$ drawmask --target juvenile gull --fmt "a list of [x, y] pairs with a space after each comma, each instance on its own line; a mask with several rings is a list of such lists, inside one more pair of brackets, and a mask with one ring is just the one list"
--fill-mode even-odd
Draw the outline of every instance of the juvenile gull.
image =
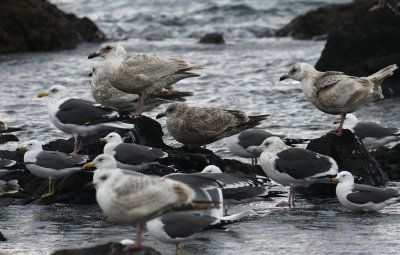
[[11, 180], [6, 182], [1, 180], [0, 181], [0, 196], [4, 194], [9, 194], [18, 192], [21, 189], [18, 183], [18, 180]]
[[73, 173], [73, 172], [80, 171], [83, 164], [86, 162], [86, 158], [82, 156], [67, 154], [61, 152], [55, 151], [49, 151], [43, 150], [40, 142], [36, 140], [32, 140], [25, 143], [17, 149], [28, 151], [24, 155], [24, 162], [28, 170], [34, 175], [41, 178], [49, 178], [49, 192], [41, 196], [45, 197], [54, 195], [55, 185], [55, 179], [67, 176]]
[[167, 117], [167, 128], [170, 134], [179, 142], [185, 145], [205, 145], [226, 137], [231, 136], [244, 130], [258, 125], [269, 116], [268, 114], [255, 116], [248, 116], [243, 111], [233, 110], [229, 110], [207, 107], [192, 107], [182, 103], [173, 103], [168, 106], [164, 113], [158, 114], [156, 118]]
[[100, 141], [107, 142], [103, 150], [104, 154], [108, 154], [113, 155], [117, 162], [117, 167], [124, 169], [128, 169], [137, 171], [144, 170], [148, 168], [152, 165], [158, 164], [158, 159], [164, 158], [168, 156], [168, 154], [160, 149], [150, 147], [142, 145], [131, 143], [123, 143], [121, 136], [118, 133], [112, 132], [104, 138], [100, 138]]
[[106, 43], [96, 52], [92, 53], [87, 57], [90, 59], [99, 56], [105, 58], [104, 66], [106, 76], [111, 85], [121, 91], [133, 94], [139, 94], [139, 98], [137, 106], [136, 114], [141, 115], [144, 101], [147, 95], [161, 90], [172, 85], [180, 80], [191, 77], [195, 77], [200, 75], [188, 71], [205, 68], [203, 65], [188, 65], [185, 60], [174, 58], [162, 58], [162, 57], [133, 53], [127, 53], [122, 45], [114, 43]]
[[16, 161], [8, 159], [2, 158], [0, 158], [0, 176], [4, 175], [11, 172], [16, 171], [7, 168], [14, 166], [16, 163]]
[[[136, 111], [139, 95], [126, 93], [119, 90], [113, 87], [107, 79], [104, 70], [103, 64], [95, 64], [93, 67], [93, 77], [91, 83], [91, 93], [95, 101], [105, 106], [112, 107], [122, 112], [132, 112]], [[147, 111], [156, 107], [163, 103], [171, 102], [169, 100], [185, 101], [184, 97], [192, 95], [192, 92], [182, 92], [174, 90], [162, 90], [157, 93], [151, 94], [144, 102], [143, 111]]]
[[379, 188], [367, 185], [361, 184], [355, 184], [353, 175], [349, 172], [345, 171], [341, 171], [335, 178], [332, 178], [332, 181], [338, 182], [336, 189], [336, 194], [339, 201], [345, 208], [355, 211], [378, 211], [382, 209], [386, 206], [392, 204], [400, 202], [400, 198], [399, 191], [393, 189], [387, 188]]
[[84, 165], [83, 169], [86, 170], [90, 169], [92, 167], [98, 168], [107, 169], [111, 171], [117, 169], [121, 171], [125, 174], [137, 176], [144, 176], [144, 174], [134, 171], [125, 169], [121, 169], [117, 167], [117, 163], [115, 159], [112, 155], [106, 154], [100, 154], [94, 159], [97, 163], [96, 165], [91, 162]]
[[83, 137], [95, 134], [102, 130], [111, 128], [132, 129], [135, 125], [122, 122], [119, 120], [129, 119], [130, 116], [120, 114], [119, 112], [112, 108], [102, 106], [94, 102], [86, 100], [72, 98], [68, 97], [68, 92], [66, 87], [59, 85], [54, 85], [46, 91], [39, 93], [37, 97], [42, 97], [49, 96], [50, 98], [47, 105], [49, 117], [54, 126], [64, 132], [69, 133], [74, 135], [75, 140], [73, 153], [75, 154], [79, 152], [83, 145]]
[[[348, 129], [352, 131], [357, 137], [361, 139], [366, 148], [370, 150], [394, 141], [400, 141], [400, 130], [397, 128], [387, 128], [373, 122], [363, 122], [359, 121], [355, 115], [351, 114], [347, 114], [343, 125], [343, 129]], [[338, 120], [333, 123], [338, 124], [342, 121]]]
[[[99, 168], [94, 172], [93, 179], [93, 183], [96, 189], [96, 199], [100, 207], [105, 215], [113, 219], [119, 223], [128, 225], [137, 224], [137, 231], [136, 242], [131, 245], [127, 245], [125, 249], [140, 246], [143, 225], [146, 221], [159, 216], [164, 213], [176, 210], [208, 209], [214, 206], [208, 201], [201, 201], [195, 200], [195, 193], [189, 186], [181, 182], [155, 176], [137, 176], [127, 175], [118, 169]], [[98, 157], [93, 162], [86, 164], [84, 168], [101, 164]]]
[[304, 93], [308, 100], [317, 108], [323, 112], [330, 114], [341, 114], [341, 125], [333, 132], [339, 136], [341, 135], [342, 131], [343, 122], [347, 114], [356, 111], [364, 104], [383, 98], [381, 87], [382, 82], [387, 78], [393, 75], [393, 71], [397, 69], [397, 65], [390, 65], [367, 77], [357, 77], [345, 75], [344, 73], [335, 71], [321, 72], [317, 71], [312, 65], [305, 63], [297, 63], [292, 66], [287, 74], [280, 77], [281, 81], [290, 78], [301, 82], [301, 86]]
[[254, 152], [262, 152], [260, 156], [260, 164], [266, 175], [276, 182], [284, 186], [290, 186], [290, 189], [288, 203], [283, 202], [276, 206], [294, 206], [295, 192], [295, 187], [299, 186], [306, 187], [314, 183], [329, 183], [331, 177], [335, 176], [339, 170], [337, 164], [333, 158], [305, 149], [299, 148], [292, 148], [288, 146], [278, 137], [269, 137], [261, 145], [253, 149]]

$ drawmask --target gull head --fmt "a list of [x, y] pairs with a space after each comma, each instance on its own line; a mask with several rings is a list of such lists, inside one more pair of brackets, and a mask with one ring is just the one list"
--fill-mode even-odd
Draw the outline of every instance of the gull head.
[[293, 65], [290, 68], [288, 73], [280, 77], [280, 81], [290, 78], [297, 81], [300, 81], [305, 78], [310, 76], [311, 75], [315, 72], [316, 72], [315, 68], [311, 65], [307, 63], [297, 63]]
[[41, 151], [42, 149], [42, 145], [39, 141], [35, 140], [31, 140], [26, 142], [21, 146], [17, 148], [19, 149], [16, 150], [20, 150], [37, 151]]
[[166, 116], [167, 118], [179, 116], [183, 114], [186, 110], [188, 107], [186, 104], [182, 103], [172, 103], [174, 104], [170, 104], [165, 111], [166, 112], [161, 113], [156, 116], [157, 119]]
[[100, 140], [98, 141], [110, 143], [113, 142], [117, 143], [121, 143], [123, 142], [121, 137], [118, 133], [114, 132], [110, 132], [112, 133], [109, 133], [106, 137], [98, 139]]
[[91, 53], [88, 57], [88, 59], [91, 59], [97, 57], [101, 57], [105, 59], [110, 58], [116, 57], [125, 56], [127, 53], [123, 46], [119, 44], [115, 43], [107, 43], [103, 45], [102, 46], [98, 51]]
[[279, 137], [273, 136], [272, 137], [266, 138], [260, 146], [255, 147], [251, 149], [251, 153], [255, 154], [259, 154], [263, 152], [277, 153], [287, 148], [288, 147]]
[[[343, 128], [346, 129], [353, 129], [355, 125], [359, 122], [358, 118], [355, 115], [351, 114], [347, 114], [344, 123]], [[341, 120], [338, 120], [334, 121], [334, 124], [340, 124], [341, 122]]]
[[222, 173], [221, 169], [218, 167], [214, 165], [208, 165], [208, 166], [204, 168], [201, 172], [202, 173]]
[[39, 93], [39, 94], [36, 96], [40, 98], [48, 96], [52, 99], [57, 99], [55, 100], [61, 99], [68, 96], [68, 89], [65, 87], [61, 85], [54, 85], [47, 90]]
[[92, 167], [96, 167], [98, 169], [116, 169], [117, 167], [117, 163], [115, 159], [112, 155], [104, 154], [100, 154], [91, 162], [85, 164], [83, 167], [85, 169]]
[[352, 174], [350, 172], [346, 171], [341, 171], [343, 172], [338, 173], [338, 175], [330, 180], [333, 182], [346, 183], [354, 183], [354, 178]]

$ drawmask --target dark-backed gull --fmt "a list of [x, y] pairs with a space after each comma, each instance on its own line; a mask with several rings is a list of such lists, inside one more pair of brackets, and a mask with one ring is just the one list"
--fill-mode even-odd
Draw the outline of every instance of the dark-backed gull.
[[141, 115], [144, 101], [147, 95], [161, 90], [185, 78], [200, 76], [189, 71], [205, 68], [203, 65], [194, 65], [190, 66], [185, 60], [174, 58], [164, 58], [156, 56], [132, 53], [127, 53], [122, 45], [115, 43], [106, 43], [96, 52], [90, 54], [87, 58], [102, 57], [105, 59], [104, 66], [104, 71], [108, 80], [112, 86], [126, 93], [139, 94], [139, 98], [137, 107], [136, 114]]
[[400, 202], [400, 196], [399, 191], [395, 190], [396, 189], [374, 187], [369, 185], [361, 184], [355, 184], [353, 175], [347, 171], [342, 171], [334, 178], [332, 178], [332, 181], [338, 182], [336, 189], [336, 194], [339, 201], [345, 208], [355, 211], [378, 211], [382, 209], [386, 206], [392, 204]]
[[[396, 141], [400, 141], [400, 130], [397, 128], [387, 128], [373, 122], [363, 122], [359, 121], [355, 115], [351, 114], [347, 114], [344, 121], [343, 129], [348, 129], [352, 131], [357, 137], [361, 139], [366, 148], [371, 150], [383, 145]], [[341, 120], [338, 120], [333, 123], [337, 124], [341, 123]]]
[[242, 111], [236, 110], [229, 110], [217, 108], [205, 107], [192, 107], [182, 103], [173, 103], [168, 106], [165, 112], [158, 114], [156, 118], [167, 117], [167, 128], [170, 134], [179, 142], [185, 145], [205, 145], [226, 137], [231, 136], [249, 128], [259, 125], [261, 121], [266, 119], [270, 114], [251, 116], [247, 116], [247, 114]]
[[295, 192], [295, 186], [301, 186], [306, 187], [313, 183], [329, 183], [331, 177], [336, 176], [338, 169], [337, 164], [333, 158], [305, 149], [288, 147], [279, 137], [269, 137], [261, 145], [253, 149], [253, 151], [262, 152], [260, 156], [260, 164], [266, 175], [276, 182], [284, 186], [290, 186], [290, 189], [288, 203], [281, 203], [276, 206], [283, 206], [285, 205], [294, 206]]
[[157, 164], [159, 159], [164, 158], [168, 156], [168, 154], [160, 149], [150, 147], [142, 145], [131, 143], [123, 143], [121, 136], [117, 132], [112, 132], [104, 138], [100, 138], [100, 142], [101, 141], [108, 143], [105, 145], [103, 150], [104, 154], [108, 154], [113, 155], [117, 162], [117, 167], [124, 169], [128, 169], [138, 171], [144, 170], [148, 168], [152, 165]]
[[54, 195], [55, 185], [55, 180], [58, 178], [64, 177], [81, 170], [82, 165], [86, 162], [86, 158], [82, 156], [64, 153], [56, 151], [49, 151], [43, 150], [40, 142], [36, 140], [32, 140], [25, 143], [17, 149], [28, 151], [24, 155], [24, 162], [28, 170], [34, 175], [41, 178], [48, 178], [49, 182], [49, 192], [41, 196], [45, 197]]
[[66, 87], [59, 85], [54, 85], [46, 91], [39, 93], [37, 97], [42, 97], [49, 96], [50, 98], [47, 105], [49, 117], [54, 126], [64, 132], [73, 134], [75, 139], [74, 149], [73, 153], [78, 153], [81, 149], [83, 145], [83, 137], [95, 134], [102, 130], [114, 128], [128, 129], [132, 129], [135, 125], [122, 122], [120, 120], [128, 119], [131, 116], [122, 115], [113, 108], [105, 107], [91, 101], [73, 98], [68, 97], [68, 91]]
[[340, 136], [342, 132], [343, 123], [347, 113], [353, 112], [359, 109], [364, 104], [383, 98], [381, 87], [382, 82], [387, 78], [393, 75], [393, 71], [397, 70], [397, 65], [390, 65], [375, 73], [367, 77], [357, 77], [345, 75], [344, 73], [335, 71], [321, 72], [317, 71], [312, 65], [305, 63], [297, 63], [290, 68], [288, 73], [280, 77], [281, 81], [290, 78], [301, 82], [302, 89], [307, 99], [317, 108], [323, 112], [330, 114], [341, 114], [341, 125], [333, 132]]

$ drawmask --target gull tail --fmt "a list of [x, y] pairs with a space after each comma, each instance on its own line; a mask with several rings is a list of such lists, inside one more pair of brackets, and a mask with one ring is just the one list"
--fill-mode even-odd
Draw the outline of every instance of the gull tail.
[[367, 77], [370, 81], [374, 83], [374, 91], [379, 89], [380, 91], [380, 86], [384, 80], [393, 75], [393, 72], [398, 68], [396, 64], [394, 64], [389, 66], [388, 66], [373, 74]]

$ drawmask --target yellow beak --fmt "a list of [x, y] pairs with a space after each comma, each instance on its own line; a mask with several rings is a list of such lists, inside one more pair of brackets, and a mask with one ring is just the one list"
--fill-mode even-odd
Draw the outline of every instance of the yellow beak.
[[49, 96], [49, 94], [48, 93], [43, 91], [44, 92], [40, 92], [37, 96], [37, 97], [42, 98], [42, 97]]
[[27, 149], [23, 146], [20, 146], [16, 149], [19, 150], [25, 150]]
[[335, 177], [334, 177], [330, 179], [332, 183], [333, 182], [338, 182], [338, 179]]
[[86, 169], [91, 167], [95, 167], [95, 164], [92, 162], [88, 162], [90, 163], [86, 163], [83, 167], [83, 169]]
[[341, 120], [337, 120], [332, 123], [336, 124], [340, 124], [341, 122]]
[[106, 142], [106, 138], [100, 138], [99, 141], [102, 142]]

